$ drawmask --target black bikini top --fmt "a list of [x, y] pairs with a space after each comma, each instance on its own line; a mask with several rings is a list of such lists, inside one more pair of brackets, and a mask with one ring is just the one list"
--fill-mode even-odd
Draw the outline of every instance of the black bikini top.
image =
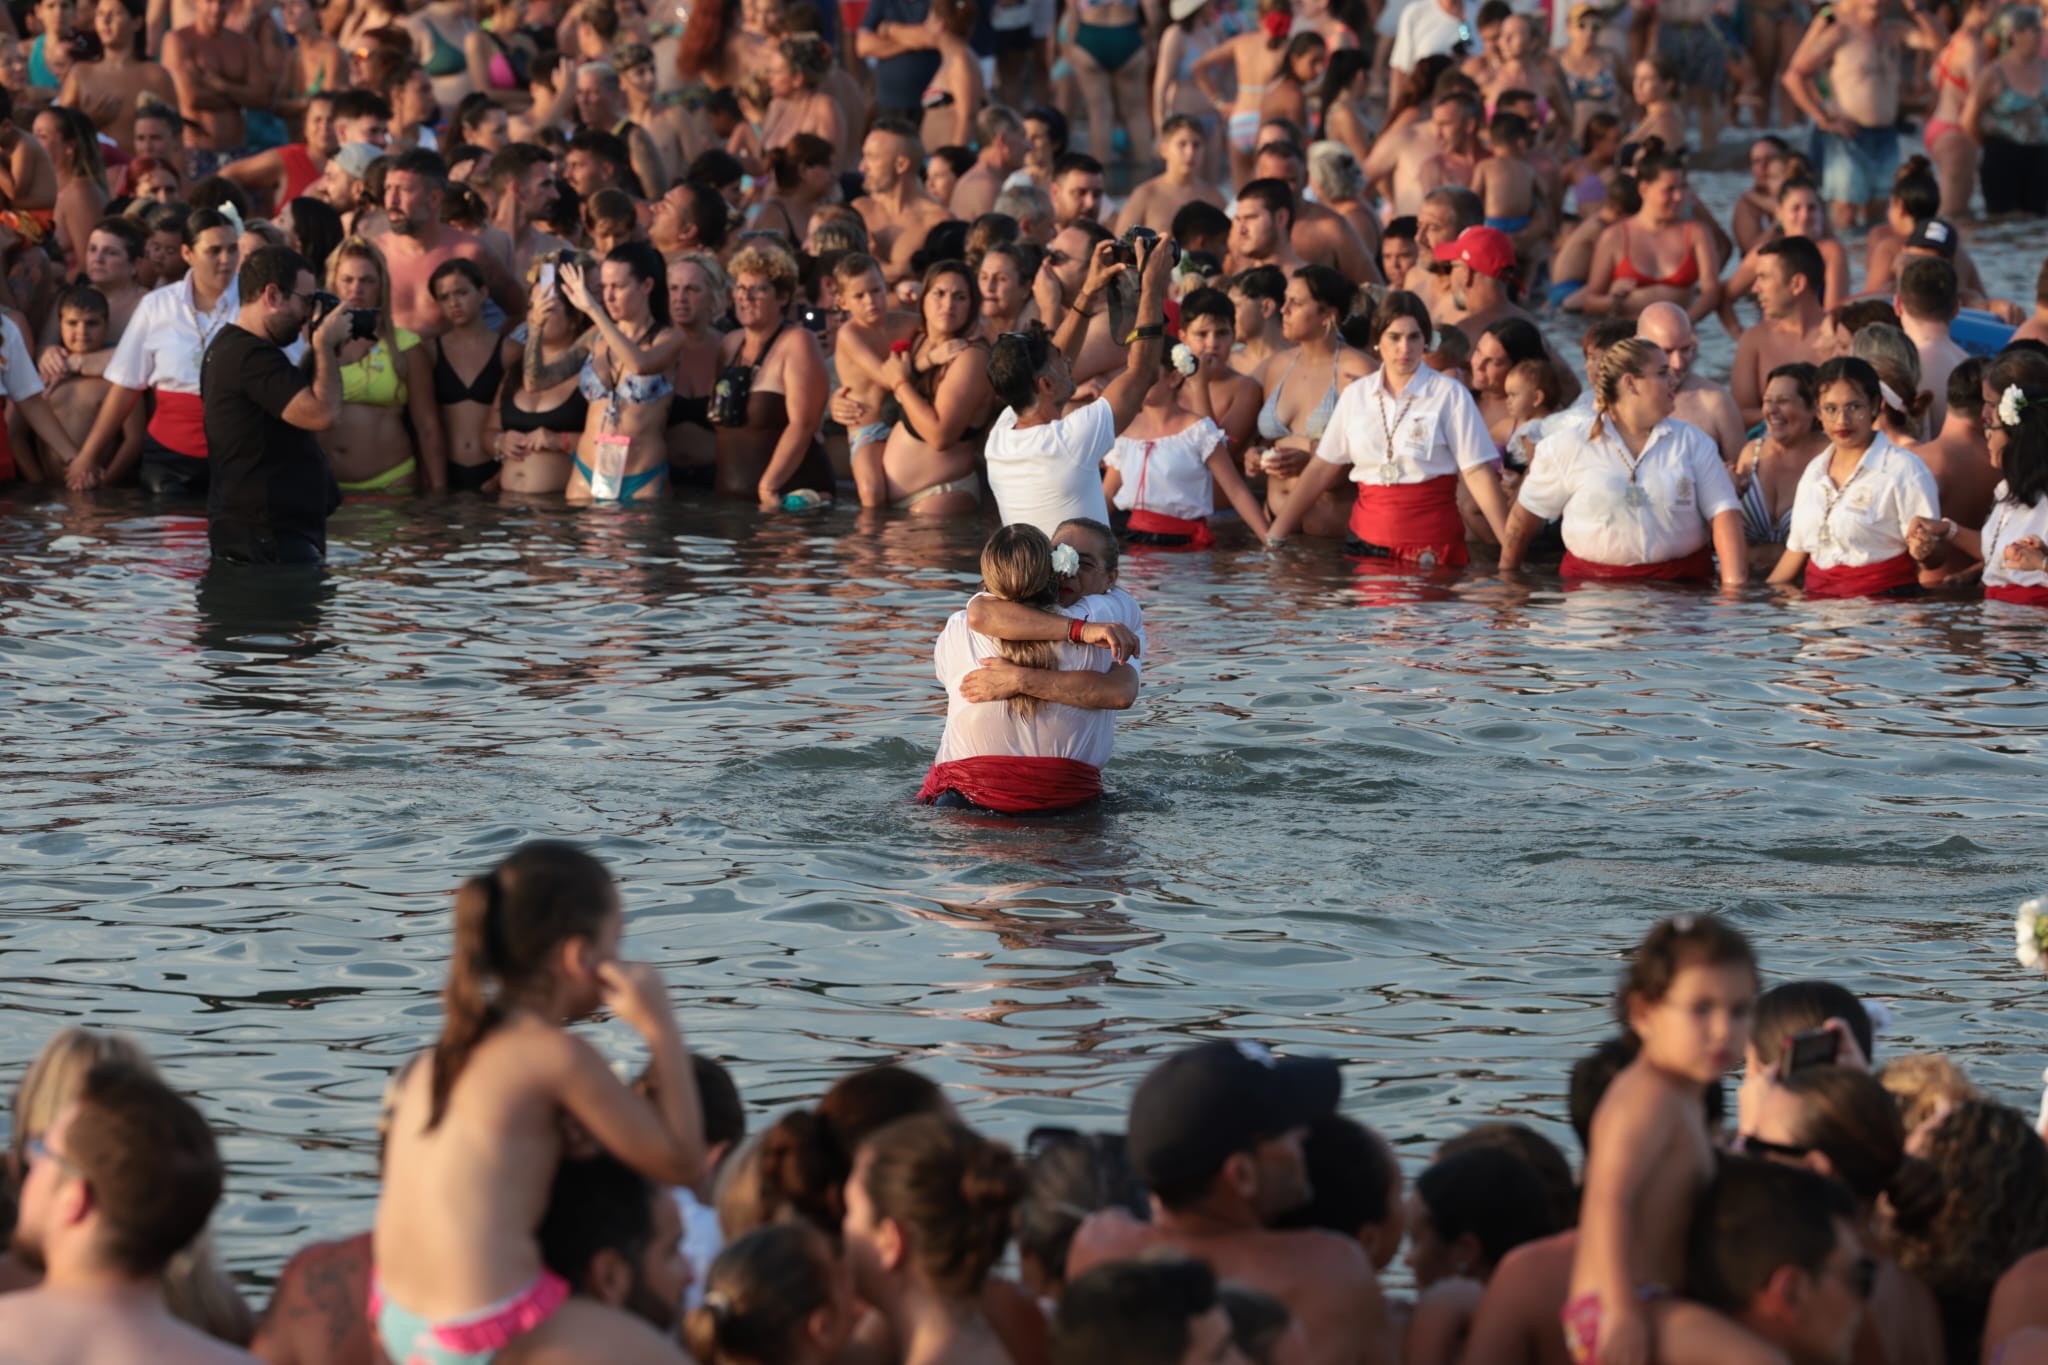
[[579, 390], [572, 390], [567, 398], [553, 408], [538, 412], [523, 410], [514, 404], [515, 389], [508, 385], [500, 404], [502, 425], [505, 430], [522, 432], [544, 430], [570, 434], [581, 434], [586, 426], [588, 401]]
[[488, 405], [502, 386], [504, 374], [500, 345], [494, 341], [487, 361], [474, 380], [465, 385], [448, 360], [444, 342], [436, 342], [433, 372], [434, 395], [438, 405], [449, 406], [465, 401]]

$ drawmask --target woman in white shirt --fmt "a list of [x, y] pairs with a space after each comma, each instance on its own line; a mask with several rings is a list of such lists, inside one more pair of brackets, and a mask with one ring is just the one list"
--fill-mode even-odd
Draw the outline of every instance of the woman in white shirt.
[[[1077, 616], [1068, 628], [1068, 642], [990, 638], [970, 629], [964, 609], [951, 617], [935, 644], [935, 671], [948, 693], [947, 722], [938, 753], [916, 798], [920, 803], [952, 808], [979, 808], [1007, 813], [1045, 812], [1073, 807], [1101, 795], [1101, 772], [1113, 749], [1112, 711], [1129, 707], [1137, 694], [1137, 670], [1083, 641], [1106, 636], [1098, 626], [1092, 634]], [[986, 544], [980, 559], [985, 593], [1052, 612], [1059, 598], [1054, 552], [1044, 532], [1020, 522], [1000, 528]], [[1039, 686], [1003, 701], [975, 702], [963, 695], [962, 682], [986, 660], [1003, 659], [1032, 670]], [[1078, 553], [1063, 545], [1065, 574], [1078, 572]]]
[[1952, 541], [1958, 553], [1981, 564], [1985, 598], [2031, 607], [2048, 607], [2048, 390], [2008, 384], [1998, 397], [1995, 425], [1986, 425], [1991, 462], [2002, 474], [1987, 521], [1980, 531], [1941, 518], [1915, 527], [1912, 538], [1915, 557], [1925, 564], [1938, 559], [1942, 545]]
[[1351, 384], [1342, 392], [1319, 447], [1272, 525], [1269, 541], [1277, 545], [1295, 531], [1310, 507], [1347, 472], [1358, 487], [1345, 552], [1359, 557], [1392, 560], [1426, 569], [1467, 564], [1465, 525], [1457, 504], [1457, 483], [1462, 480], [1497, 538], [1504, 534], [1508, 509], [1501, 487], [1497, 450], [1469, 389], [1423, 364], [1434, 330], [1426, 307], [1416, 294], [1397, 290], [1386, 297], [1374, 314], [1368, 338], [1383, 368]]
[[1713, 440], [1700, 429], [1672, 417], [1675, 404], [1668, 353], [1646, 338], [1629, 338], [1606, 350], [1595, 378], [1595, 417], [1588, 430], [1564, 430], [1540, 442], [1509, 519], [1500, 562], [1503, 571], [1518, 567], [1528, 543], [1546, 521], [1561, 517], [1565, 550], [1562, 577], [1711, 581], [1719, 555], [1721, 582], [1738, 586], [1746, 580], [1746, 555], [1739, 500]]
[[1199, 415], [1182, 400], [1186, 385], [1207, 382], [1207, 374], [1186, 343], [1175, 343], [1160, 376], [1147, 393], [1143, 409], [1118, 436], [1105, 462], [1104, 497], [1115, 507], [1128, 512], [1127, 543], [1177, 549], [1204, 549], [1215, 543], [1207, 522], [1213, 510], [1214, 488], [1220, 488], [1254, 534], [1263, 540], [1268, 529], [1264, 513], [1230, 456], [1227, 436], [1211, 418]]
[[1880, 378], [1867, 361], [1842, 356], [1821, 366], [1816, 377], [1817, 413], [1832, 444], [1806, 468], [1796, 491], [1786, 551], [1769, 577], [1771, 584], [1790, 585], [1802, 577], [1808, 597], [1835, 598], [1906, 594], [1918, 590], [1918, 568], [1908, 550], [1908, 533], [1916, 517], [1938, 517], [1938, 494], [1933, 475], [1915, 453], [1894, 445], [1876, 427], [1883, 392]]

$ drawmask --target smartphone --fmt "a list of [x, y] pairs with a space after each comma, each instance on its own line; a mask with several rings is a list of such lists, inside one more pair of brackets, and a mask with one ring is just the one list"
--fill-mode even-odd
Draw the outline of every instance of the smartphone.
[[1840, 1036], [1833, 1030], [1824, 1027], [1796, 1034], [1786, 1042], [1782, 1062], [1782, 1074], [1791, 1075], [1808, 1068], [1834, 1064], [1839, 1056]]
[[539, 271], [538, 282], [541, 289], [545, 291], [553, 292], [557, 286], [558, 266], [552, 262], [542, 263]]
[[350, 323], [350, 339], [366, 339], [376, 337], [380, 314], [378, 309], [357, 309], [353, 308], [348, 310]]

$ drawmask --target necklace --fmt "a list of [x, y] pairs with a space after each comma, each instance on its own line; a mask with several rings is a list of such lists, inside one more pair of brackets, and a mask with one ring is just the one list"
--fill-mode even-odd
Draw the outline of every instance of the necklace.
[[1841, 499], [1866, 470], [1870, 446], [1859, 455], [1857, 465], [1848, 478], [1838, 488], [1834, 483], [1831, 472], [1825, 474], [1823, 484], [1824, 509], [1816, 536], [1817, 546], [1825, 551], [1835, 549], [1836, 541], [1830, 525], [1832, 514]]
[[1648, 504], [1648, 496], [1639, 483], [1639, 472], [1649, 445], [1649, 439], [1645, 438], [1643, 451], [1632, 458], [1617, 424], [1613, 429], [1617, 453], [1629, 477], [1629, 487], [1623, 499], [1629, 508], [1639, 510]]
[[1383, 374], [1381, 388], [1375, 396], [1385, 442], [1381, 464], [1376, 472], [1377, 481], [1384, 486], [1398, 482], [1400, 473], [1399, 461], [1395, 454], [1395, 433], [1404, 421], [1416, 395], [1411, 390], [1403, 400], [1393, 419], [1389, 422], [1386, 401], [1386, 382]]

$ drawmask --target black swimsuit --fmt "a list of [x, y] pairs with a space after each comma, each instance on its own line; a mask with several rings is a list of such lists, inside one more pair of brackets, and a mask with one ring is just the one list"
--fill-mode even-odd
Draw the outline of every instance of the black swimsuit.
[[[479, 372], [475, 380], [465, 385], [448, 360], [444, 344], [436, 344], [433, 371], [434, 394], [437, 404], [445, 407], [466, 401], [488, 406], [503, 383], [504, 371], [499, 343], [494, 340], [487, 363]], [[459, 464], [451, 459], [448, 463], [450, 487], [456, 491], [479, 491], [498, 474], [498, 466], [494, 460], [472, 465]]]

